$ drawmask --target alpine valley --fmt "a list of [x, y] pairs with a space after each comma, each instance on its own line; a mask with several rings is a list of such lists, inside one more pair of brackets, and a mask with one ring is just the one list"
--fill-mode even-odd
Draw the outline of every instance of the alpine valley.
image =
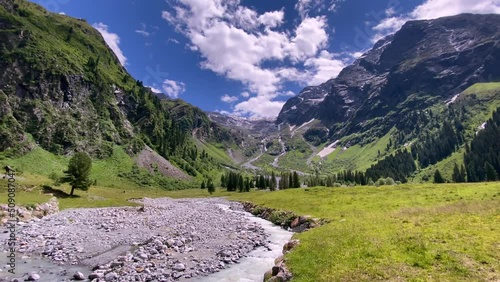
[[[164, 171], [165, 181], [203, 179], [216, 175], [222, 167], [259, 171], [297, 171], [302, 174], [327, 175], [343, 171], [369, 171], [372, 181], [390, 176], [397, 181], [429, 181], [436, 168], [451, 182], [454, 163], [461, 167], [466, 147], [488, 123], [493, 113], [500, 105], [500, 16], [465, 14], [433, 20], [409, 21], [398, 32], [383, 39], [334, 78], [318, 86], [309, 86], [287, 101], [276, 120], [251, 119], [203, 112], [195, 106], [154, 93], [129, 75], [105, 43], [101, 35], [83, 20], [50, 13], [38, 6], [24, 1], [8, 1], [1, 2], [0, 91], [2, 120], [0, 149], [8, 157], [18, 157], [33, 151], [42, 150], [57, 155], [64, 155], [75, 150], [85, 150], [98, 159], [111, 158], [115, 150], [127, 152], [141, 168]], [[390, 160], [410, 153], [408, 168], [403, 171]], [[484, 170], [471, 163], [465, 168], [470, 174], [474, 170], [483, 175]], [[499, 156], [491, 156], [490, 162], [500, 174]]]
[[[171, 98], [131, 76], [101, 33], [85, 20], [51, 12], [39, 5], [27, 0], [0, 0], [0, 165], [6, 172], [0, 183], [0, 238], [4, 253], [0, 258], [0, 281], [254, 281], [500, 281], [499, 225], [500, 175], [500, 14], [463, 14], [435, 19], [407, 21], [398, 31], [382, 39], [332, 79], [304, 89], [285, 103], [276, 119], [237, 116], [205, 111], [180, 99]], [[285, 10], [265, 14], [266, 28], [274, 23], [270, 17], [283, 14]], [[166, 11], [162, 19], [177, 21]], [[184, 5], [202, 3], [197, 1], [179, 1]], [[14, 266], [18, 268], [17, 276], [9, 276]], [[255, 10], [237, 9], [252, 16]]]

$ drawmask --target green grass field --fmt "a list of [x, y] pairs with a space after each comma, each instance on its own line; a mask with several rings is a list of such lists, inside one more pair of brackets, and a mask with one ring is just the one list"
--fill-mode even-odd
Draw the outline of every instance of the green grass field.
[[294, 281], [496, 281], [500, 278], [500, 183], [482, 183], [478, 184], [411, 185], [353, 188], [316, 188], [289, 190], [270, 193], [236, 194], [230, 198], [240, 200], [248, 200], [261, 205], [333, 220], [329, 224], [294, 236], [302, 242], [297, 249], [287, 256], [288, 264], [295, 276]]

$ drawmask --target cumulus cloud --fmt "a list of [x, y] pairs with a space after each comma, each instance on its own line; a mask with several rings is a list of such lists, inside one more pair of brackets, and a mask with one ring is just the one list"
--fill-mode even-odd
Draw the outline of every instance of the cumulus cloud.
[[339, 59], [336, 59], [334, 55], [325, 50], [323, 50], [317, 58], [312, 58], [308, 59], [305, 63], [306, 66], [309, 66], [316, 70], [312, 75], [310, 82], [311, 85], [318, 85], [325, 82], [330, 79], [337, 75], [342, 69], [346, 67], [343, 61]]
[[239, 98], [235, 96], [231, 96], [227, 94], [226, 94], [222, 96], [220, 100], [223, 102], [228, 103], [233, 103], [239, 100]]
[[266, 117], [276, 117], [281, 110], [285, 102], [283, 101], [272, 101], [262, 96], [259, 96], [250, 98], [246, 101], [240, 103], [235, 106], [235, 113], [239, 115], [247, 115], [249, 114], [253, 116]]
[[411, 12], [407, 14], [396, 16], [394, 8], [390, 8], [386, 12], [387, 17], [382, 20], [376, 25], [373, 28], [377, 33], [372, 40], [374, 42], [389, 34], [393, 33], [400, 29], [406, 21], [410, 20], [433, 19], [448, 16], [457, 15], [463, 13], [469, 13], [486, 14], [493, 13], [500, 14], [500, 0], [477, 0], [473, 1], [469, 0], [426, 0], [424, 3], [418, 6]]
[[337, 75], [339, 71], [336, 67], [328, 68], [321, 63], [329, 60], [337, 65], [342, 63], [332, 56], [327, 59], [321, 51], [327, 48], [330, 30], [325, 17], [317, 16], [313, 17], [305, 16], [292, 30], [276, 30], [283, 25], [285, 13], [283, 9], [276, 11], [269, 11], [262, 14], [251, 8], [241, 6], [239, 0], [209, 0], [205, 1], [185, 0], [178, 0], [168, 11], [162, 11], [162, 17], [172, 25], [190, 41], [186, 47], [195, 52], [199, 52], [202, 58], [200, 66], [233, 80], [243, 83], [248, 90], [248, 95], [242, 97], [249, 98], [251, 92], [257, 96], [241, 102], [235, 106], [235, 111], [245, 114], [260, 115], [278, 114], [278, 106], [284, 102], [276, 100], [282, 91], [283, 83], [288, 81], [305, 85], [318, 82], [321, 77], [326, 77], [330, 78]]
[[173, 98], [176, 98], [185, 91], [185, 83], [167, 79], [163, 82], [162, 88], [164, 92], [164, 93]]
[[240, 95], [245, 98], [246, 98], [250, 97], [250, 93], [246, 91], [244, 93], [243, 91]]
[[127, 60], [119, 46], [120, 42], [120, 38], [117, 34], [109, 32], [108, 27], [108, 26], [103, 23], [97, 23], [93, 25], [93, 27], [100, 32], [108, 46], [110, 47], [115, 54], [122, 65], [125, 66]]

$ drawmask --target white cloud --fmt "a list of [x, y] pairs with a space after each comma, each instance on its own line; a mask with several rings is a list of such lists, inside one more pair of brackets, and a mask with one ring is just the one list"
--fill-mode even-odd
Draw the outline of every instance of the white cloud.
[[97, 23], [93, 25], [93, 27], [100, 32], [108, 46], [110, 47], [115, 54], [122, 65], [125, 66], [127, 60], [119, 46], [120, 42], [120, 38], [117, 34], [109, 32], [108, 30], [108, 26], [103, 23]]
[[270, 28], [274, 28], [279, 26], [283, 23], [284, 15], [284, 11], [283, 10], [279, 11], [267, 12], [259, 16], [258, 19], [259, 23], [265, 26]]
[[328, 0], [330, 1], [322, 0], [298, 0], [296, 4], [295, 3], [295, 8], [301, 17], [301, 18], [305, 18], [310, 17], [311, 12], [320, 13], [326, 10], [330, 12], [336, 12], [339, 7], [340, 3], [346, 0]]
[[456, 15], [462, 13], [475, 13], [479, 14], [500, 13], [500, 0], [431, 0], [427, 0], [426, 2], [416, 8], [411, 14], [412, 17], [416, 19], [433, 19], [441, 17]]
[[169, 37], [168, 42], [171, 42], [175, 44], [180, 44], [180, 42], [174, 38], [170, 38]]
[[293, 38], [289, 48], [291, 49], [290, 52], [292, 56], [292, 59], [300, 61], [315, 55], [319, 49], [325, 48], [328, 40], [328, 36], [326, 32], [326, 17], [317, 17], [315, 18], [308, 18], [304, 19], [298, 27], [296, 31], [296, 36]]
[[148, 37], [150, 35], [149, 32], [142, 30], [136, 30], [135, 32], [144, 36], [144, 37]]
[[258, 97], [253, 97], [246, 101], [240, 103], [235, 106], [235, 113], [241, 115], [247, 115], [249, 114], [254, 116], [265, 117], [276, 117], [281, 110], [285, 102], [283, 101], [272, 101], [262, 96], [256, 96]]
[[295, 8], [301, 17], [303, 18], [308, 16], [308, 14], [311, 4], [312, 6], [315, 0], [298, 0], [295, 6]]
[[292, 97], [297, 95], [292, 91], [288, 91], [280, 93], [280, 96], [285, 96]]
[[387, 18], [383, 19], [376, 25], [372, 28], [378, 33], [372, 38], [372, 43], [380, 39], [399, 30], [407, 20], [434, 19], [447, 16], [457, 15], [463, 13], [468, 13], [487, 14], [491, 13], [500, 14], [500, 0], [428, 0], [418, 6], [411, 12], [404, 15], [394, 16], [396, 12], [394, 8], [389, 8], [386, 12]]
[[[169, 10], [162, 13], [164, 19], [175, 26], [176, 30], [186, 36], [189, 41], [186, 47], [194, 52], [199, 52], [202, 58], [200, 66], [233, 80], [243, 83], [249, 92], [246, 98], [250, 98], [250, 93], [258, 95], [242, 102], [235, 106], [235, 111], [256, 115], [268, 115], [270, 111], [263, 111], [262, 108], [273, 109], [283, 102], [275, 101], [282, 91], [283, 83], [288, 81], [297, 83], [301, 85], [318, 82], [321, 77], [330, 77], [339, 73], [332, 68], [328, 69], [323, 63], [329, 60], [337, 65], [341, 62], [331, 58], [327, 59], [321, 53], [327, 46], [331, 30], [327, 25], [327, 19], [321, 16], [311, 17], [304, 17], [293, 29], [285, 30], [275, 30], [283, 25], [285, 13], [283, 9], [276, 11], [269, 11], [262, 14], [251, 8], [241, 6], [239, 0], [208, 0], [204, 1], [188, 0], [179, 0]], [[276, 114], [280, 111], [272, 110]]]
[[250, 97], [250, 93], [246, 91], [244, 93], [243, 91], [240, 95], [245, 98], [246, 98]]
[[353, 52], [348, 54], [351, 58], [356, 59], [360, 58], [364, 53], [365, 52]]
[[390, 17], [396, 14], [396, 9], [393, 7], [391, 7], [385, 10], [385, 12], [386, 16], [389, 17]]
[[308, 59], [305, 63], [306, 66], [310, 66], [316, 70], [315, 72], [310, 80], [310, 85], [318, 85], [325, 82], [330, 79], [335, 77], [339, 74], [342, 69], [346, 67], [343, 61], [334, 57], [334, 55], [325, 50], [320, 53], [320, 56], [316, 58], [312, 58]]
[[239, 98], [235, 96], [230, 96], [227, 94], [223, 95], [220, 99], [222, 101], [226, 103], [233, 103], [237, 101], [238, 101]]
[[223, 115], [227, 115], [227, 116], [231, 115], [231, 113], [227, 111], [223, 110], [215, 110], [215, 112], [220, 114]]
[[173, 98], [176, 98], [185, 91], [185, 84], [182, 82], [178, 82], [173, 80], [165, 79], [163, 83], [162, 88], [164, 92], [164, 93]]
[[154, 87], [149, 86], [149, 88], [150, 88], [152, 92], [159, 94], [163, 93], [162, 90], [159, 89]]
[[147, 26], [145, 25], [147, 24], [141, 23], [141, 29], [135, 30], [135, 32], [145, 37], [149, 37], [150, 35], [150, 33], [146, 31]]

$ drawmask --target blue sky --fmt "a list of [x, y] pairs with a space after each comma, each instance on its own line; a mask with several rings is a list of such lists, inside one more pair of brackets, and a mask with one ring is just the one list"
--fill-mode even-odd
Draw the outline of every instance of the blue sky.
[[52, 12], [63, 13], [76, 18], [84, 18], [98, 29], [128, 71], [145, 85], [173, 97], [178, 97], [207, 111], [216, 111], [244, 116], [276, 117], [285, 101], [308, 85], [318, 85], [333, 77], [381, 38], [398, 30], [407, 20], [436, 18], [465, 12], [482, 13], [500, 13], [500, 0], [293, 0], [152, 0], [148, 1], [130, 0], [34, 0]]

